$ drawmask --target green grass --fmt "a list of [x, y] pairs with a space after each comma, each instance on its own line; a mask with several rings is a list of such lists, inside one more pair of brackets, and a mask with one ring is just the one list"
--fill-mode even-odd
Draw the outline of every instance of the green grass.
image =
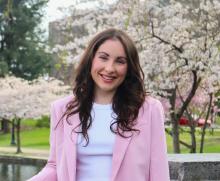
[[[215, 129], [213, 135], [211, 133], [208, 129], [206, 132], [204, 146], [204, 153], [220, 153], [220, 130], [218, 129], [219, 130]], [[166, 134], [167, 139], [167, 143], [168, 153], [173, 153], [172, 143], [172, 139], [171, 136], [167, 135]], [[198, 128], [196, 131], [197, 150], [198, 153], [200, 148], [201, 132], [199, 128]], [[181, 133], [180, 135], [180, 139], [185, 142], [189, 144], [191, 140], [190, 138], [190, 134], [185, 133]], [[182, 145], [181, 146], [181, 153], [189, 153], [189, 149]]]
[[[30, 148], [45, 149], [49, 149], [49, 128], [34, 128], [36, 129], [23, 131], [21, 133], [21, 146], [23, 147]], [[10, 141], [11, 137], [10, 134], [6, 134], [4, 135], [0, 135], [1, 139], [0, 140], [0, 147], [10, 146]]]
[[[40, 128], [32, 127], [30, 126], [35, 124], [28, 122], [30, 123], [28, 123], [32, 130], [28, 129], [21, 132], [21, 146], [24, 147], [28, 148], [45, 149], [49, 149], [49, 128]], [[220, 153], [220, 130], [215, 130], [213, 135], [210, 134], [209, 130], [207, 130], [205, 138], [205, 141], [204, 152], [209, 153]], [[0, 135], [0, 147], [3, 147], [10, 146], [10, 134], [6, 134], [4, 135]], [[172, 153], [172, 140], [171, 136], [167, 135], [166, 134], [167, 139], [167, 143], [168, 153]], [[190, 135], [185, 133], [181, 133], [180, 136], [181, 140], [186, 141], [184, 142], [190, 143]], [[200, 131], [198, 128], [197, 131], [196, 135], [197, 141], [197, 152], [199, 152], [200, 138], [201, 138]], [[181, 153], [188, 153], [189, 151], [188, 149], [183, 146], [181, 146]], [[27, 123], [23, 122], [21, 123], [24, 125]]]
[[220, 125], [220, 116], [217, 116], [215, 120], [215, 124], [216, 124]]
[[31, 127], [31, 128], [35, 127], [36, 123], [36, 120], [30, 119], [23, 119], [25, 120], [21, 120], [21, 125], [25, 127]]

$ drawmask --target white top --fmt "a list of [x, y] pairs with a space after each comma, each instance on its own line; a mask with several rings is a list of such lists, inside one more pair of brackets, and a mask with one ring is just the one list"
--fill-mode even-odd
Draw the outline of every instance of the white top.
[[93, 103], [91, 114], [93, 120], [92, 125], [88, 131], [89, 140], [89, 144], [85, 147], [83, 147], [86, 142], [80, 133], [78, 137], [77, 156], [76, 181], [109, 181], [110, 179], [112, 163], [113, 146], [115, 139], [115, 134], [110, 131], [110, 125], [113, 120], [112, 116], [113, 112], [111, 104], [104, 105]]

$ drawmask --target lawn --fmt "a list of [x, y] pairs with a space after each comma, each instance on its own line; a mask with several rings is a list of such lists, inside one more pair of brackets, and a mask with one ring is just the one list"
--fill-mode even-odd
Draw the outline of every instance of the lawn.
[[[213, 135], [211, 134], [210, 130], [207, 130], [206, 133], [205, 137], [204, 152], [207, 153], [220, 153], [220, 131], [219, 129], [215, 129]], [[197, 128], [196, 133], [197, 148], [197, 152], [199, 152], [200, 146], [201, 135], [201, 131], [200, 128]], [[190, 142], [190, 135], [186, 133], [181, 133], [180, 135], [180, 139], [185, 142], [189, 144]], [[167, 135], [167, 144], [168, 152], [170, 153], [174, 152], [172, 150], [172, 140], [171, 136]], [[189, 153], [189, 149], [182, 145], [181, 146], [181, 153]]]
[[[21, 146], [24, 147], [30, 148], [45, 149], [49, 149], [49, 128], [36, 128], [32, 130], [26, 130], [21, 132]], [[6, 134], [4, 135], [0, 135], [0, 147], [3, 147], [10, 146], [10, 134]]]
[[[43, 149], [49, 149], [49, 128], [35, 128], [32, 130], [28, 130], [22, 131], [21, 136], [21, 143], [22, 147], [30, 148]], [[206, 135], [204, 152], [211, 153], [220, 153], [220, 130], [215, 130], [213, 135], [212, 136], [208, 130], [206, 134]], [[4, 135], [0, 135], [0, 147], [10, 146], [10, 136], [11, 135], [8, 134]], [[172, 154], [172, 141], [171, 137], [168, 134], [167, 137], [168, 152]], [[190, 137], [188, 134], [184, 133], [185, 134], [180, 134], [180, 138], [188, 143], [189, 143], [190, 139]], [[196, 133], [197, 141], [198, 146], [201, 142], [198, 142], [199, 138], [201, 137], [199, 129], [197, 129], [197, 135]], [[187, 153], [189, 152], [187, 148], [181, 146], [181, 152], [183, 153]], [[197, 145], [197, 153], [199, 149]]]

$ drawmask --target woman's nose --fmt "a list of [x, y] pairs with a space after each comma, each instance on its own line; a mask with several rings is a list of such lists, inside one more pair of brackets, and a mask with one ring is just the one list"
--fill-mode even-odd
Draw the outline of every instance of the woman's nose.
[[105, 66], [105, 70], [108, 72], [113, 72], [115, 68], [114, 67], [114, 61], [111, 60], [107, 62]]

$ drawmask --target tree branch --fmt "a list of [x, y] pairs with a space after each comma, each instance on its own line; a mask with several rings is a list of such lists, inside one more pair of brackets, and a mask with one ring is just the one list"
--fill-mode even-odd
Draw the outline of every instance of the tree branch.
[[186, 99], [183, 103], [183, 104], [180, 110], [178, 111], [177, 116], [178, 119], [182, 116], [184, 112], [187, 108], [192, 99], [195, 94], [198, 87], [201, 81], [201, 77], [198, 78], [197, 76], [197, 72], [194, 70], [192, 70], [193, 78], [193, 84], [191, 90]]
[[154, 25], [152, 20], [150, 20], [150, 23], [152, 32], [152, 36], [157, 39], [161, 41], [162, 43], [170, 45], [177, 51], [180, 53], [183, 53], [183, 48], [181, 47], [179, 47], [174, 44], [173, 44], [170, 42], [166, 40], [165, 40], [157, 35], [155, 34], [154, 29]]

